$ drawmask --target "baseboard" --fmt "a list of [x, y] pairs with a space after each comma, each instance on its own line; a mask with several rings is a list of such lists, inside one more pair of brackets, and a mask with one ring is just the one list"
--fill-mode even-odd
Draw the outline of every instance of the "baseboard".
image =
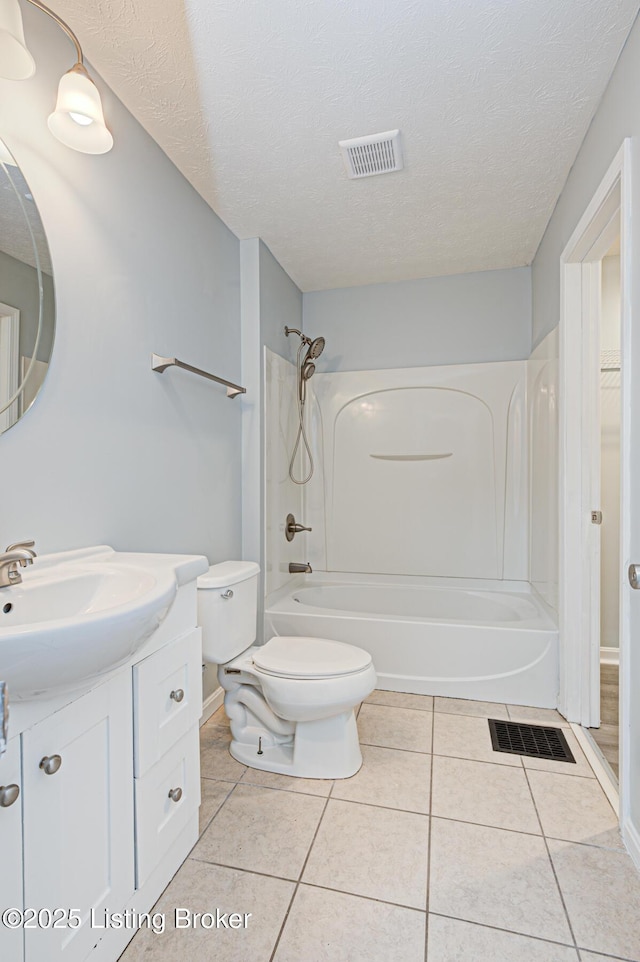
[[595, 775], [610, 803], [617, 817], [619, 817], [620, 803], [618, 789], [608, 768], [601, 760], [600, 753], [588, 729], [585, 729], [576, 723], [570, 723], [571, 728], [585, 755]]
[[204, 725], [215, 712], [222, 706], [224, 699], [224, 690], [220, 687], [219, 687], [205, 699], [203, 703], [203, 711], [200, 720], [200, 726]]
[[621, 828], [623, 840], [632, 859], [637, 869], [640, 871], [640, 834], [631, 821], [627, 818]]
[[616, 647], [600, 647], [600, 663], [602, 664], [619, 665], [619, 660], [620, 650]]

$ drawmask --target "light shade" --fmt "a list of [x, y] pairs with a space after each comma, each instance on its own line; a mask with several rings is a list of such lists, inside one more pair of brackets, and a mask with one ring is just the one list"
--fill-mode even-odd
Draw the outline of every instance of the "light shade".
[[56, 109], [48, 118], [48, 126], [53, 135], [66, 146], [81, 152], [92, 154], [106, 153], [113, 147], [113, 138], [105, 124], [101, 100], [98, 90], [85, 69], [81, 64], [76, 64], [72, 69], [63, 75], [60, 81]]
[[12, 80], [20, 80], [27, 79], [34, 75], [36, 68], [35, 61], [26, 46], [25, 41], [22, 18], [18, 0], [0, 0], [0, 77]]

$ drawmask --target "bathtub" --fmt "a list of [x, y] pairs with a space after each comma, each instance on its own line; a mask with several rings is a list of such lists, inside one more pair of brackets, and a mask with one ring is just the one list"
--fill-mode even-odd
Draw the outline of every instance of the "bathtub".
[[332, 575], [314, 574], [267, 598], [265, 613], [265, 640], [275, 635], [296, 635], [331, 638], [360, 646], [371, 653], [378, 675], [379, 689], [556, 708], [558, 685], [558, 630], [552, 614], [528, 583], [354, 575]]

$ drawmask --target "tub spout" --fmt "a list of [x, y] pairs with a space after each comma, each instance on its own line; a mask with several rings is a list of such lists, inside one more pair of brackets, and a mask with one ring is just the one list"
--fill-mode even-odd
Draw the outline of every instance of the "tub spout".
[[312, 566], [308, 563], [289, 563], [289, 574], [306, 573], [312, 574]]

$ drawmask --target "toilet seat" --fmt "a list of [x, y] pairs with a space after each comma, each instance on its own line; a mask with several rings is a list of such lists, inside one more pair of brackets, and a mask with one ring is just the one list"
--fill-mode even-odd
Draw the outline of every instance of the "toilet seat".
[[355, 646], [327, 639], [298, 636], [278, 636], [273, 638], [264, 645], [255, 649], [253, 653], [253, 665], [261, 673], [280, 678], [302, 680], [315, 680], [336, 678], [359, 673], [369, 669], [372, 664], [371, 654]]

